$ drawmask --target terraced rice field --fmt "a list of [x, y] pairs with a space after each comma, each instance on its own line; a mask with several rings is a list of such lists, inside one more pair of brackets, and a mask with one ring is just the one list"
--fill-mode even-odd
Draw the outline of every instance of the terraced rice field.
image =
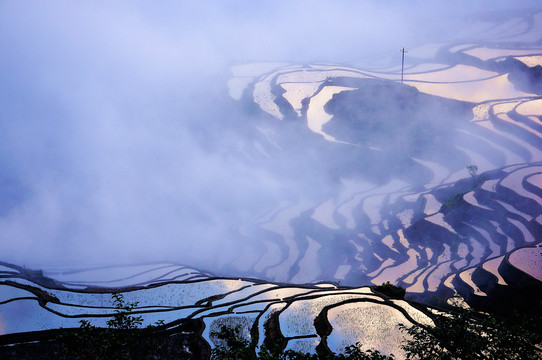
[[[407, 302], [391, 300], [366, 286], [388, 281], [405, 288], [409, 297], [423, 301], [435, 296], [445, 301], [460, 294], [470, 304], [483, 304], [486, 299], [515, 285], [542, 286], [542, 88], [536, 77], [542, 73], [541, 14], [524, 14], [501, 26], [489, 26], [481, 33], [449, 43], [427, 44], [409, 50], [403, 84], [399, 67], [318, 63], [262, 63], [233, 66], [228, 95], [241, 106], [252, 106], [266, 119], [254, 122], [254, 141], [239, 152], [265, 164], [297, 150], [329, 172], [334, 192], [310, 191], [291, 194], [259, 213], [246, 216], [247, 220], [231, 231], [240, 239], [232, 256], [217, 245], [213, 273], [174, 263], [84, 268], [51, 265], [38, 272], [3, 262], [0, 268], [0, 334], [77, 326], [81, 318], [102, 326], [114, 313], [111, 292], [122, 292], [127, 302], [139, 302], [135, 313], [143, 316], [147, 325], [162, 320], [174, 327], [181, 319], [196, 319], [203, 323], [201, 337], [212, 346], [217, 341], [210, 334], [222, 324], [240, 324], [246, 337], [257, 336], [261, 345], [269, 335], [269, 326], [286, 348], [313, 352], [321, 342], [336, 352], [357, 341], [401, 358], [401, 335], [396, 324], [431, 323], [431, 317]], [[305, 179], [318, 179], [317, 174], [303, 174]], [[322, 322], [333, 329], [326, 334]], [[390, 57], [381, 63], [394, 63]]]

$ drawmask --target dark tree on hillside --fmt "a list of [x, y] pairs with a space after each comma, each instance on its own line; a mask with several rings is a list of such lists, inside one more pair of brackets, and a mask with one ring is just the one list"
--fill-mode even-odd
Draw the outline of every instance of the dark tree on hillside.
[[487, 314], [483, 314], [470, 310], [461, 309], [453, 312], [435, 316], [435, 327], [430, 327], [415, 325], [411, 327], [400, 326], [402, 330], [413, 338], [402, 345], [407, 355], [407, 359], [444, 360], [468, 360], [472, 359], [497, 360], [519, 360], [542, 359], [542, 350], [540, 346], [542, 339], [540, 332], [533, 330], [529, 324], [532, 320], [538, 323], [539, 319], [525, 319], [512, 322], [499, 319]]

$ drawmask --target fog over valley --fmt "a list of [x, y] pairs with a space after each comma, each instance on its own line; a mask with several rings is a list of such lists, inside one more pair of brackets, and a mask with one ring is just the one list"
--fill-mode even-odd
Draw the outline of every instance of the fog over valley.
[[[14, 305], [29, 292], [41, 300], [23, 303], [28, 314], [40, 314], [42, 329], [78, 325], [73, 317], [94, 317], [102, 323], [111, 310], [97, 288], [128, 289], [126, 299], [157, 307], [145, 312], [145, 322], [193, 317], [206, 323], [201, 335], [208, 344], [219, 311], [246, 316], [240, 323], [260, 330], [275, 310], [281, 313], [282, 333], [292, 349], [314, 349], [322, 335], [311, 323], [331, 303], [342, 304], [330, 311], [329, 350], [338, 351], [361, 338], [342, 321], [356, 307], [354, 318], [372, 316], [374, 302], [391, 338], [381, 337], [372, 345], [389, 353], [402, 354], [393, 328], [400, 322], [431, 324], [431, 319], [406, 303], [376, 295], [367, 287], [389, 282], [405, 289], [410, 300], [448, 304], [453, 300], [500, 310], [510, 304], [492, 300], [494, 295], [534, 304], [542, 278], [542, 7], [537, 1], [380, 2], [376, 1], [239, 1], [166, 1], [157, 5], [141, 1], [36, 3], [29, 6], [13, 1], [0, 2], [0, 69], [0, 275], [21, 283], [0, 288], [0, 334], [36, 330], [35, 315], [19, 318], [22, 311]], [[309, 325], [296, 333], [296, 310]], [[55, 302], [28, 287], [32, 283], [54, 298]]]

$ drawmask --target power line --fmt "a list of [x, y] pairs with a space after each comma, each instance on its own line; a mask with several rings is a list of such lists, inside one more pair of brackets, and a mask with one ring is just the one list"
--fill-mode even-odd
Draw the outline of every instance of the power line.
[[402, 52], [402, 61], [401, 78], [401, 83], [403, 83], [403, 79], [404, 67], [404, 56], [405, 52], [406, 52], [404, 48], [403, 47], [400, 51]]

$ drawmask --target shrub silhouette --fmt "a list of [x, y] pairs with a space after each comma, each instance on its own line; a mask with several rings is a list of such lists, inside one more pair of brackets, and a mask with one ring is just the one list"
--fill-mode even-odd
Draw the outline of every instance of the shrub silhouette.
[[81, 320], [79, 329], [59, 336], [58, 340], [63, 345], [60, 356], [61, 359], [110, 359], [114, 360], [129, 359], [150, 359], [150, 354], [159, 352], [160, 346], [151, 335], [154, 327], [141, 328], [143, 321], [142, 316], [133, 316], [132, 312], [137, 306], [138, 302], [126, 303], [122, 294], [113, 292], [112, 296], [115, 309], [114, 317], [106, 322], [108, 328], [99, 328], [93, 325], [87, 320]]
[[399, 286], [394, 285], [388, 281], [385, 283], [380, 284], [382, 285], [373, 286], [372, 288], [376, 291], [380, 293], [388, 296], [392, 298], [400, 299], [404, 299], [406, 293], [405, 289]]
[[256, 346], [247, 339], [241, 336], [239, 326], [234, 328], [222, 325], [219, 332], [211, 332], [211, 335], [215, 337], [221, 341], [219, 345], [214, 348], [211, 353], [211, 360], [224, 360], [239, 359], [248, 360], [252, 359], [275, 360], [378, 360], [394, 360], [393, 355], [389, 356], [382, 354], [377, 350], [361, 351], [359, 342], [355, 345], [350, 346], [345, 349], [345, 354], [338, 354], [332, 353], [328, 355], [319, 355], [290, 350], [282, 351], [275, 349], [270, 349], [265, 346], [259, 349], [258, 355], [256, 355]]
[[412, 338], [401, 346], [407, 355], [406, 359], [447, 360], [475, 359], [494, 360], [500, 359], [515, 360], [542, 359], [542, 352], [539, 346], [542, 340], [542, 334], [538, 331], [532, 331], [531, 322], [540, 322], [536, 318], [528, 319], [520, 319], [516, 318], [512, 321], [497, 318], [491, 315], [477, 312], [472, 310], [459, 308], [451, 312], [435, 316], [435, 327], [430, 327], [416, 324], [411, 327], [400, 325], [401, 329]]

